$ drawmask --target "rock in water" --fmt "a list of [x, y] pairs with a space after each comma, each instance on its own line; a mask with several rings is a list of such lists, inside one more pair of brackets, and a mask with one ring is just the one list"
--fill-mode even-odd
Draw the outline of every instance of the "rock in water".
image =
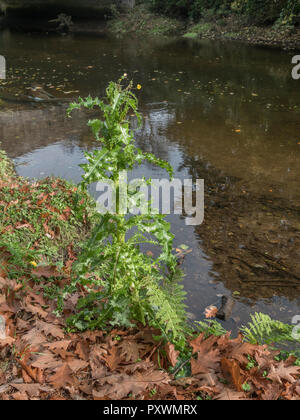
[[231, 296], [229, 297], [223, 296], [222, 299], [222, 303], [221, 307], [218, 312], [216, 316], [218, 319], [223, 320], [227, 320], [230, 318], [234, 307], [235, 301]]

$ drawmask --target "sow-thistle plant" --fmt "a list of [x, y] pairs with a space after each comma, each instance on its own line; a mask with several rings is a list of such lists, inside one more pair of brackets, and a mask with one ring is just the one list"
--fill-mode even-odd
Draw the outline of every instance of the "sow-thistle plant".
[[[169, 163], [158, 158], [154, 154], [144, 152], [135, 145], [134, 133], [130, 126], [129, 115], [134, 113], [140, 125], [141, 117], [137, 110], [138, 101], [132, 90], [134, 85], [130, 82], [127, 87], [122, 86], [126, 78], [125, 74], [117, 83], [111, 82], [106, 91], [106, 98], [102, 100], [90, 97], [85, 99], [79, 98], [78, 102], [70, 105], [68, 113], [83, 107], [90, 109], [99, 108], [101, 118], [90, 120], [88, 124], [101, 148], [85, 154], [88, 163], [81, 165], [84, 172], [81, 188], [86, 189], [91, 183], [113, 181], [116, 194], [116, 213], [99, 214], [99, 221], [92, 234], [90, 240], [86, 243], [75, 267], [73, 283], [65, 289], [64, 296], [75, 291], [79, 286], [88, 291], [87, 296], [79, 301], [77, 314], [69, 319], [69, 325], [81, 330], [114, 327], [132, 327], [141, 324], [158, 328], [167, 339], [183, 345], [186, 332], [186, 316], [184, 303], [185, 293], [181, 284], [182, 272], [178, 268], [176, 258], [173, 253], [173, 236], [164, 215], [125, 215], [121, 208], [119, 176], [122, 171], [129, 171], [146, 161], [165, 169], [172, 178], [173, 170]], [[161, 251], [156, 259], [151, 252], [144, 253], [139, 249], [142, 244], [157, 245]], [[140, 198], [139, 190], [128, 192], [131, 200]]]

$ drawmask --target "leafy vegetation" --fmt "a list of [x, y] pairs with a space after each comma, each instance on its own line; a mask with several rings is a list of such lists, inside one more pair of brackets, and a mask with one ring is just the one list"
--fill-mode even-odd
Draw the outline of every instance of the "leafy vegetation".
[[30, 274], [33, 268], [40, 265], [55, 264], [62, 268], [64, 266], [68, 247], [83, 240], [92, 225], [95, 212], [95, 205], [89, 196], [83, 192], [79, 194], [77, 187], [65, 181], [57, 179], [48, 179], [31, 183], [15, 174], [11, 163], [2, 151], [0, 158], [0, 247], [2, 256], [0, 262], [3, 270], [12, 278]]
[[141, 5], [129, 11], [125, 15], [121, 15], [118, 13], [113, 13], [113, 19], [108, 24], [109, 31], [118, 36], [121, 36], [132, 33], [141, 34], [152, 37], [159, 36], [167, 36], [178, 33], [182, 29], [182, 24], [177, 20], [164, 15], [154, 15], [145, 5]]
[[235, 0], [231, 5], [232, 10], [245, 15], [253, 23], [266, 24], [274, 23], [286, 25], [287, 24], [294, 24], [298, 22], [299, 15], [300, 11], [300, 2], [297, 0], [271, 0], [267, 1], [253, 0]]
[[226, 39], [243, 41], [249, 44], [260, 45], [276, 45], [295, 50], [299, 43], [300, 6], [300, 0], [268, 0], [264, 2], [259, 0], [146, 0], [141, 0], [135, 7], [126, 13], [122, 14], [115, 8], [108, 23], [108, 30], [119, 37], [131, 34], [154, 37], [159, 36], [182, 35], [187, 39], [205, 38], [210, 39]]
[[153, 11], [166, 14], [170, 16], [189, 18], [196, 20], [203, 18], [208, 19], [217, 19], [226, 16], [231, 13], [235, 13], [238, 15], [242, 15], [252, 23], [267, 24], [278, 22], [284, 24], [294, 24], [299, 22], [300, 4], [299, 0], [210, 0], [155, 0], [146, 0], [150, 7]]
[[188, 0], [146, 0], [150, 7], [150, 9], [156, 12], [166, 13], [170, 16], [189, 18], [196, 20], [202, 17], [206, 14], [223, 11], [225, 14], [230, 4], [230, 0], [196, 0], [192, 1]]
[[8, 177], [13, 175], [13, 167], [11, 162], [7, 157], [6, 153], [4, 151], [0, 150], [0, 178], [3, 179], [3, 178], [8, 176]]
[[258, 343], [263, 344], [271, 344], [285, 342], [300, 342], [292, 336], [293, 329], [294, 327], [272, 319], [268, 315], [261, 313], [256, 313], [251, 316], [252, 323], [251, 321], [248, 326], [241, 328], [241, 330], [246, 340], [254, 344]]
[[200, 35], [209, 33], [212, 29], [212, 25], [208, 22], [206, 23], [199, 23], [190, 27], [188, 31], [184, 36], [186, 38], [195, 38], [199, 36]]
[[[85, 190], [88, 185], [98, 181], [108, 181], [114, 183], [116, 194], [116, 214], [107, 213], [102, 215], [90, 239], [85, 246], [74, 269], [74, 281], [65, 289], [65, 296], [76, 291], [79, 285], [88, 289], [89, 294], [78, 302], [78, 313], [69, 320], [69, 325], [81, 330], [111, 327], [132, 327], [138, 323], [158, 328], [169, 342], [176, 340], [178, 346], [184, 346], [186, 334], [185, 309], [183, 302], [185, 294], [180, 283], [182, 275], [173, 252], [173, 236], [163, 215], [140, 215], [126, 216], [127, 208], [123, 208], [121, 202], [120, 173], [131, 171], [135, 166], [147, 161], [163, 168], [172, 176], [173, 171], [169, 164], [149, 153], [145, 153], [135, 146], [134, 135], [128, 119], [129, 112], [134, 113], [138, 121], [142, 120], [137, 110], [137, 98], [132, 92], [132, 82], [126, 87], [121, 86], [127, 76], [123, 76], [118, 83], [111, 82], [106, 91], [106, 100], [87, 98], [71, 105], [68, 112], [84, 107], [90, 109], [98, 107], [102, 114], [102, 119], [95, 119], [87, 122], [102, 147], [91, 153], [86, 153], [87, 164], [82, 165], [84, 172], [81, 188]], [[140, 244], [160, 247], [161, 251], [156, 259], [151, 253], [144, 254], [140, 249]], [[150, 203], [141, 202], [139, 190], [127, 192], [132, 203], [147, 207]]]

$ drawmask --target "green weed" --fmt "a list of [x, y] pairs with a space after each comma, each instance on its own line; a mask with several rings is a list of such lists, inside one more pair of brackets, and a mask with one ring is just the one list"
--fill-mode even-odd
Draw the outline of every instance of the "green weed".
[[[134, 134], [130, 127], [128, 115], [134, 113], [140, 123], [141, 117], [137, 110], [137, 99], [133, 92], [132, 82], [126, 88], [121, 85], [127, 77], [123, 76], [118, 83], [111, 82], [106, 91], [106, 100], [88, 97], [70, 105], [69, 113], [76, 109], [85, 108], [99, 108], [102, 118], [89, 121], [88, 124], [97, 140], [102, 145], [101, 149], [85, 154], [88, 163], [81, 165], [84, 172], [81, 188], [84, 191], [89, 184], [99, 181], [112, 181], [116, 190], [116, 214], [107, 213], [100, 216], [100, 220], [86, 244], [75, 267], [73, 283], [64, 290], [64, 297], [77, 290], [79, 284], [90, 291], [78, 304], [78, 313], [67, 321], [70, 326], [80, 330], [115, 327], [133, 327], [139, 323], [160, 329], [164, 337], [170, 341], [176, 340], [177, 345], [184, 345], [186, 334], [186, 316], [183, 301], [185, 294], [180, 283], [182, 272], [178, 269], [176, 259], [172, 251], [174, 237], [170, 231], [170, 224], [166, 222], [163, 215], [134, 215], [130, 217], [125, 216], [120, 201], [120, 191], [119, 176], [123, 171], [130, 172], [135, 166], [147, 161], [164, 169], [172, 176], [173, 172], [170, 164], [149, 153], [145, 153], [135, 145]], [[160, 255], [156, 258], [140, 251], [140, 244], [156, 245], [161, 248]], [[149, 202], [143, 202], [138, 191], [128, 191], [131, 202], [143, 206], [148, 206]]]

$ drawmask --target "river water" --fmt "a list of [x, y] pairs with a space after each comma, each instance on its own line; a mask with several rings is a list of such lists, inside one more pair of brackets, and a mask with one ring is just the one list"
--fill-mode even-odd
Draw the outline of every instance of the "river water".
[[[60, 176], [76, 182], [80, 181], [81, 171], [77, 165], [84, 162], [83, 152], [97, 146], [85, 125], [87, 116], [78, 112], [71, 120], [65, 117], [66, 105], [22, 103], [17, 100], [36, 82], [57, 97], [70, 98], [89, 95], [102, 96], [109, 81], [116, 80], [124, 73], [142, 86], [142, 90], [137, 93], [143, 118], [143, 127], [136, 131], [137, 143], [145, 150], [150, 151], [167, 160], [174, 166], [176, 177], [183, 179], [192, 177], [205, 179], [205, 222], [199, 227], [186, 226], [184, 217], [173, 215], [169, 216], [176, 245], [186, 244], [194, 250], [185, 257], [183, 267], [186, 275], [184, 282], [188, 297], [189, 311], [198, 319], [203, 319], [203, 311], [209, 304], [220, 305], [221, 296], [234, 294], [236, 302], [232, 316], [225, 324], [226, 328], [234, 329], [248, 321], [250, 312], [261, 311], [285, 322], [291, 322], [294, 315], [300, 315], [300, 159], [300, 106], [299, 93], [300, 83], [291, 79], [291, 58], [293, 54], [273, 49], [249, 47], [238, 43], [180, 40], [113, 39], [97, 36], [65, 36], [13, 33], [7, 31], [0, 33], [0, 54], [5, 56], [7, 61], [7, 80], [0, 82], [0, 91], [11, 95], [17, 101], [0, 104], [0, 139], [2, 146], [14, 161], [20, 175], [32, 178], [41, 178], [52, 175]], [[155, 178], [165, 177], [164, 172], [145, 164], [141, 169], [134, 171], [133, 176], [143, 175]]]

